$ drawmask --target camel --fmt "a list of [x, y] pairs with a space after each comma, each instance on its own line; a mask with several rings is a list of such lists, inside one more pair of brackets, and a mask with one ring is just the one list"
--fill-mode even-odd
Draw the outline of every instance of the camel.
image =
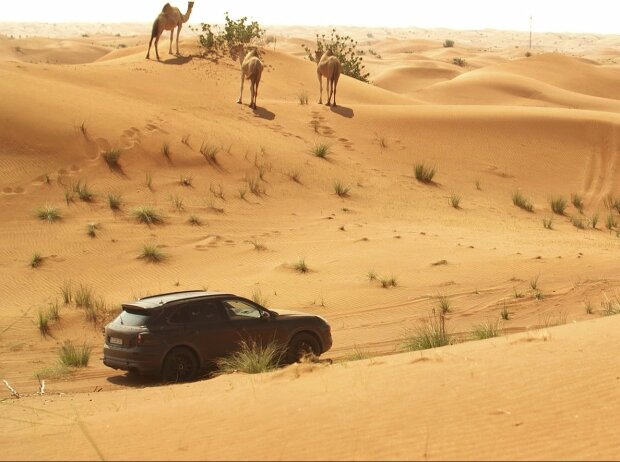
[[172, 49], [174, 30], [177, 27], [176, 54], [180, 56], [179, 47], [179, 37], [183, 24], [189, 20], [194, 3], [193, 1], [188, 1], [188, 9], [185, 15], [182, 15], [179, 9], [175, 7], [173, 7], [168, 3], [163, 7], [162, 11], [154, 22], [152, 30], [152, 34], [146, 59], [150, 59], [150, 53], [153, 40], [155, 40], [155, 47], [157, 59], [161, 60], [158, 51], [158, 43], [162, 34], [166, 29], [171, 31], [169, 54], [172, 54]]
[[241, 87], [240, 96], [237, 102], [238, 104], [242, 104], [242, 99], [245, 79], [250, 80], [251, 98], [250, 108], [255, 109], [257, 108], [256, 101], [258, 89], [264, 66], [258, 56], [258, 50], [255, 48], [247, 49], [242, 45], [237, 45], [231, 49], [231, 53], [238, 56], [241, 66]]
[[331, 105], [332, 94], [334, 99], [333, 106], [337, 106], [336, 101], [336, 94], [337, 86], [340, 75], [342, 72], [342, 66], [340, 62], [329, 48], [325, 53], [321, 54], [319, 51], [315, 51], [315, 55], [317, 64], [317, 74], [320, 84], [320, 95], [319, 104], [322, 104], [322, 96], [323, 90], [322, 77], [326, 77], [328, 99], [327, 106]]

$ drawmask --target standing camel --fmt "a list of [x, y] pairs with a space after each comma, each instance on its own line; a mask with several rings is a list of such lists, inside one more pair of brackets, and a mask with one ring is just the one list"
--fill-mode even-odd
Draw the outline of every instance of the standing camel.
[[333, 106], [337, 106], [336, 101], [336, 94], [337, 86], [340, 75], [342, 72], [342, 66], [340, 62], [329, 48], [325, 53], [321, 54], [322, 53], [316, 50], [315, 54], [317, 65], [317, 74], [320, 85], [320, 95], [319, 104], [322, 104], [322, 96], [323, 90], [322, 77], [325, 77], [327, 82], [327, 91], [328, 99], [327, 106], [331, 105], [332, 94], [334, 99]]
[[251, 98], [250, 108], [255, 109], [257, 108], [256, 103], [258, 89], [264, 66], [258, 56], [258, 52], [256, 48], [253, 48], [248, 50], [243, 47], [243, 45], [237, 45], [231, 49], [232, 54], [238, 56], [241, 66], [241, 83], [240, 96], [237, 102], [238, 104], [242, 104], [244, 84], [245, 79], [250, 80]]
[[172, 54], [172, 49], [174, 30], [177, 27], [176, 54], [180, 56], [179, 47], [179, 37], [183, 24], [189, 20], [194, 3], [193, 1], [188, 1], [188, 9], [185, 15], [182, 15], [179, 9], [175, 7], [173, 7], [168, 3], [163, 7], [162, 11], [154, 22], [152, 30], [152, 34], [146, 59], [150, 59], [150, 51], [154, 39], [157, 59], [161, 59], [158, 52], [158, 43], [162, 34], [166, 29], [171, 31], [169, 54]]

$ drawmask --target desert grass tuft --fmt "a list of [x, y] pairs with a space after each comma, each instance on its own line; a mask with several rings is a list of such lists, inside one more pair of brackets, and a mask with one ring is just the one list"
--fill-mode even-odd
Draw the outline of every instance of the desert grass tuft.
[[216, 166], [218, 165], [218, 161], [217, 157], [220, 150], [217, 146], [213, 145], [203, 142], [200, 149], [200, 152], [208, 163]]
[[586, 228], [586, 224], [583, 218], [577, 217], [571, 217], [570, 221], [575, 227], [582, 230]]
[[416, 351], [430, 349], [449, 345], [453, 342], [451, 336], [446, 327], [446, 321], [445, 314], [437, 314], [433, 313], [426, 321], [420, 323], [414, 328], [405, 334], [404, 347], [410, 351]]
[[161, 149], [161, 153], [169, 162], [171, 159], [171, 152], [169, 142], [168, 144], [167, 142], [163, 144]]
[[231, 355], [218, 360], [216, 364], [219, 370], [224, 373], [242, 372], [248, 374], [254, 374], [263, 373], [275, 370], [278, 366], [280, 362], [284, 352], [281, 347], [274, 342], [263, 345], [242, 341], [240, 344], [240, 349]]
[[170, 197], [170, 199], [172, 203], [174, 208], [177, 212], [181, 212], [184, 211], [184, 200], [176, 195], [175, 195]]
[[245, 180], [248, 188], [250, 192], [256, 196], [261, 196], [265, 193], [265, 188], [261, 185], [261, 181], [259, 177], [246, 176]]
[[620, 296], [617, 294], [610, 297], [605, 293], [602, 302], [601, 300], [601, 305], [602, 309], [601, 314], [604, 316], [609, 316], [616, 315], [620, 314]]
[[37, 320], [37, 325], [41, 335], [45, 337], [50, 334], [51, 331], [49, 313], [39, 310]]
[[534, 291], [539, 290], [539, 278], [540, 276], [538, 275], [530, 280], [530, 288]]
[[94, 201], [94, 194], [89, 188], [86, 182], [82, 183], [80, 180], [73, 184], [72, 190], [78, 196], [81, 201], [88, 203]]
[[69, 367], [83, 368], [87, 366], [90, 359], [90, 355], [93, 348], [85, 344], [79, 346], [75, 346], [72, 341], [68, 340], [67, 339], [61, 347], [59, 354], [59, 358], [61, 363]]
[[415, 163], [414, 166], [414, 172], [415, 178], [419, 181], [423, 183], [429, 184], [433, 182], [433, 179], [436, 173], [436, 168], [427, 166], [423, 163]]
[[553, 230], [553, 217], [544, 217], [543, 220], [543, 225], [545, 229]]
[[485, 339], [498, 337], [500, 334], [499, 321], [494, 321], [486, 320], [481, 323], [476, 325], [475, 325], [471, 333], [472, 338], [476, 340], [481, 340]]
[[576, 209], [581, 213], [583, 213], [584, 204], [583, 201], [583, 197], [577, 193], [573, 193], [572, 195], [571, 193], [571, 202]]
[[597, 229], [597, 225], [599, 220], [599, 215], [600, 214], [596, 213], [592, 215], [590, 219], [590, 225], [593, 229]]
[[251, 298], [254, 302], [262, 306], [263, 307], [268, 307], [268, 304], [269, 300], [267, 296], [263, 294], [261, 289], [260, 288], [254, 288]]
[[218, 198], [222, 200], [222, 201], [226, 201], [225, 194], [224, 190], [221, 184], [218, 184], [216, 187], [212, 182], [210, 185], [210, 193], [216, 198]]
[[451, 193], [450, 197], [449, 198], [449, 202], [450, 206], [456, 209], [460, 209], [461, 196], [456, 194], [457, 193]]
[[506, 304], [504, 303], [502, 308], [500, 311], [500, 315], [502, 320], [507, 321], [510, 319], [510, 313], [508, 309]]
[[552, 197], [550, 200], [550, 205], [553, 212], [558, 215], [565, 215], [566, 208], [568, 203], [567, 204], [567, 200], [563, 197], [559, 196], [560, 197]]
[[50, 205], [46, 204], [45, 206], [40, 208], [35, 211], [36, 215], [40, 220], [47, 221], [53, 223], [61, 219], [60, 213], [58, 209]]
[[389, 277], [383, 277], [379, 279], [379, 283], [380, 282], [382, 287], [385, 288], [396, 287], [398, 284], [397, 278], [393, 275]]
[[617, 227], [618, 224], [615, 217], [614, 217], [613, 213], [610, 212], [607, 217], [606, 222], [606, 228], [611, 231], [613, 228]]
[[141, 206], [133, 209], [133, 215], [138, 221], [138, 222], [150, 225], [153, 224], [160, 224], [164, 221], [161, 215], [157, 213], [154, 209], [149, 207]]
[[115, 193], [109, 193], [108, 196], [108, 204], [110, 209], [114, 211], [119, 211], [121, 207], [122, 203], [122, 200], [120, 195]]
[[347, 198], [349, 197], [350, 187], [345, 185], [339, 181], [335, 181], [333, 185], [333, 187], [335, 194], [342, 198]]
[[512, 196], [512, 200], [514, 205], [520, 208], [529, 212], [533, 212], [534, 208], [530, 200], [525, 197], [520, 191], [515, 191]]
[[144, 244], [141, 252], [139, 258], [151, 263], [158, 263], [162, 262], [168, 258], [157, 246], [149, 244]]
[[591, 300], [587, 299], [584, 303], [584, 309], [586, 314], [590, 315], [594, 313], [594, 308]]
[[438, 298], [437, 303], [437, 307], [440, 313], [445, 315], [451, 312], [452, 312], [452, 306], [451, 302], [448, 297], [444, 295], [440, 295]]
[[29, 263], [30, 267], [34, 269], [39, 267], [41, 266], [43, 262], [43, 258], [40, 254], [35, 252], [32, 256]]
[[98, 223], [91, 223], [87, 225], [87, 235], [92, 238], [94, 238], [97, 236], [97, 232], [100, 226]]
[[377, 272], [376, 274], [375, 270], [369, 270], [367, 273], [367, 278], [370, 282], [374, 281], [378, 279]]
[[308, 93], [305, 91], [303, 91], [298, 94], [298, 100], [300, 105], [308, 105]]
[[253, 239], [246, 242], [251, 243], [254, 249], [254, 250], [259, 252], [266, 251], [267, 249], [267, 247], [263, 244], [259, 242], [255, 239]]
[[195, 215], [191, 215], [188, 220], [188, 223], [193, 226], [202, 226], [202, 224], [203, 224], [201, 219]]
[[73, 299], [73, 285], [71, 281], [69, 281], [65, 280], [60, 288], [61, 295], [64, 303], [66, 305], [72, 303]]
[[75, 291], [74, 296], [74, 300], [77, 307], [83, 308], [92, 307], [95, 301], [95, 296], [92, 288], [84, 284], [80, 284], [78, 288]]
[[119, 160], [121, 156], [121, 151], [117, 148], [112, 148], [107, 150], [102, 153], [102, 156], [108, 166], [112, 170], [120, 170]]
[[293, 264], [293, 269], [294, 269], [298, 272], [304, 274], [309, 272], [309, 268], [306, 263], [305, 258], [300, 258], [297, 262]]
[[331, 148], [328, 144], [324, 143], [318, 143], [311, 149], [311, 153], [316, 157], [320, 158], [325, 159], [331, 154]]

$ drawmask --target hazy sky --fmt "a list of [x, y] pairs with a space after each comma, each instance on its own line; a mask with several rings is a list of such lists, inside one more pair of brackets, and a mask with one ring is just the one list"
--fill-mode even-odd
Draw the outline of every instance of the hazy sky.
[[[620, 0], [387, 0], [364, 1], [332, 0], [278, 1], [274, 0], [196, 0], [190, 23], [222, 22], [224, 12], [228, 10], [233, 18], [247, 16], [264, 25], [350, 25], [369, 26], [474, 29], [494, 28], [498, 29], [529, 30], [529, 16], [533, 15], [533, 27], [535, 31], [620, 33]], [[21, 21], [54, 22], [151, 22], [161, 10], [165, 0], [30, 0], [23, 2], [13, 0], [3, 2], [0, 11], [0, 22]], [[175, 0], [170, 2], [185, 12], [187, 5], [186, 0]]]

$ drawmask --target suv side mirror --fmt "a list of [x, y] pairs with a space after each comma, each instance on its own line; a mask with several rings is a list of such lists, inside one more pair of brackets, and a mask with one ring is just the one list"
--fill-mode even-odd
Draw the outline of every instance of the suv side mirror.
[[264, 321], [269, 321], [271, 319], [271, 315], [266, 311], [261, 311], [261, 319]]

